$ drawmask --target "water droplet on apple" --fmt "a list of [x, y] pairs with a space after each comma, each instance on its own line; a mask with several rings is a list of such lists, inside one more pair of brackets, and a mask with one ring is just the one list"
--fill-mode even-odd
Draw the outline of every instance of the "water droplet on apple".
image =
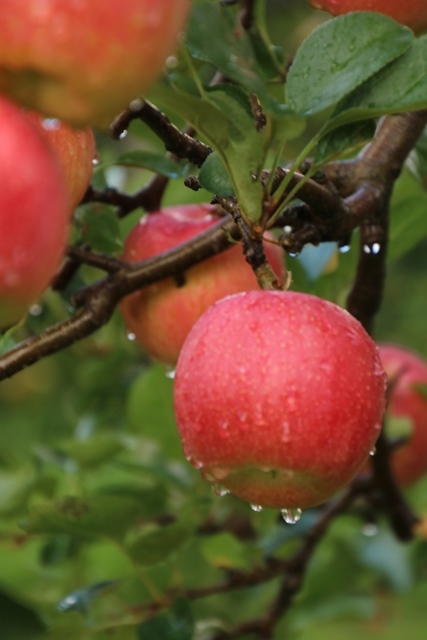
[[372, 456], [374, 456], [376, 453], [376, 447], [374, 446], [371, 450], [369, 455]]
[[171, 368], [167, 368], [165, 374], [168, 379], [172, 379], [172, 381], [175, 377], [175, 373], [176, 373], [175, 369]]
[[302, 514], [302, 510], [299, 508], [294, 508], [290, 509], [284, 508], [286, 509], [281, 509], [281, 514], [284, 521], [288, 524], [292, 525], [297, 523], [300, 519]]
[[57, 130], [60, 126], [60, 121], [56, 118], [45, 118], [42, 122], [42, 126], [45, 130], [50, 131]]
[[250, 507], [253, 511], [258, 513], [262, 511], [263, 507], [261, 505], [251, 504], [250, 503]]
[[127, 335], [127, 339], [130, 341], [134, 341], [136, 339], [136, 335], [133, 333], [129, 332]]
[[43, 310], [42, 306], [38, 304], [33, 304], [29, 309], [29, 313], [30, 315], [35, 317], [40, 316]]
[[100, 163], [100, 159], [98, 155], [97, 155], [93, 158], [92, 163], [94, 167], [95, 167], [99, 165]]
[[119, 138], [121, 140], [125, 139], [128, 133], [128, 131], [126, 130], [124, 130], [120, 133]]
[[229, 494], [230, 492], [228, 489], [218, 484], [214, 484], [212, 487], [212, 490], [214, 494], [220, 497], [223, 497]]
[[372, 537], [378, 534], [378, 528], [376, 524], [374, 523], [366, 523], [362, 528], [362, 534], [367, 537]]
[[290, 426], [289, 422], [286, 420], [282, 422], [282, 431], [281, 440], [283, 443], [287, 443], [291, 441], [290, 432]]
[[192, 456], [188, 455], [186, 456], [185, 456], [187, 461], [196, 469], [200, 469], [203, 467], [203, 463], [200, 461], [193, 459]]

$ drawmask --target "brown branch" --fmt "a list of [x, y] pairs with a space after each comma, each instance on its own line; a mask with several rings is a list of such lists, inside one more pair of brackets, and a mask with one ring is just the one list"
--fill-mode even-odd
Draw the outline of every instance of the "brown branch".
[[356, 498], [366, 493], [370, 486], [370, 479], [359, 477], [354, 480], [341, 496], [327, 504], [319, 518], [294, 554], [289, 559], [270, 559], [268, 566], [262, 569], [258, 568], [248, 573], [237, 573], [221, 584], [203, 589], [196, 589], [185, 591], [184, 595], [190, 599], [195, 599], [261, 584], [283, 575], [282, 583], [275, 599], [267, 613], [264, 617], [246, 621], [230, 629], [221, 631], [214, 636], [214, 640], [227, 640], [240, 637], [248, 633], [255, 633], [258, 640], [269, 640], [278, 621], [291, 605], [295, 596], [302, 586], [307, 567], [317, 546], [325, 536], [332, 521], [340, 514], [346, 511]]
[[133, 110], [129, 109], [121, 114], [115, 119], [110, 128], [111, 133], [114, 138], [119, 138], [129, 125], [132, 120], [139, 119], [149, 127], [165, 145], [166, 150], [172, 153], [179, 158], [186, 158], [193, 164], [200, 167], [212, 151], [212, 148], [196, 139], [186, 133], [181, 131], [172, 123], [168, 117], [150, 102], [146, 100], [141, 100], [139, 106]]
[[229, 217], [225, 217], [208, 230], [177, 247], [140, 263], [125, 264], [116, 272], [79, 292], [75, 298], [75, 303], [83, 307], [71, 318], [50, 327], [39, 335], [27, 339], [0, 357], [0, 380], [10, 377], [24, 368], [47, 356], [62, 350], [89, 335], [107, 323], [121, 298], [138, 289], [161, 279], [181, 273], [187, 268], [224, 250], [229, 246], [229, 235], [237, 239], [239, 235], [238, 229]]
[[[362, 324], [368, 332], [372, 332], [375, 315], [380, 308], [386, 275], [386, 255], [388, 239], [389, 203], [393, 184], [400, 173], [406, 158], [422, 131], [427, 121], [427, 111], [385, 117], [380, 122], [374, 139], [356, 160], [353, 182], [358, 188], [355, 195], [348, 198], [362, 206], [371, 199], [371, 205], [369, 210], [369, 221], [362, 224], [358, 266], [355, 280], [347, 301], [347, 308]], [[376, 486], [380, 489], [384, 510], [397, 537], [405, 542], [413, 538], [413, 527], [417, 519], [401, 493], [393, 477], [389, 462], [390, 456], [390, 446], [384, 433], [381, 433], [376, 446], [377, 451], [373, 461], [374, 479]]]

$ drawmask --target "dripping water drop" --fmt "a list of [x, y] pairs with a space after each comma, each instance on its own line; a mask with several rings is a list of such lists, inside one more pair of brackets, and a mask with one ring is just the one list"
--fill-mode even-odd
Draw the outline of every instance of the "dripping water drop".
[[250, 507], [253, 511], [258, 513], [262, 511], [262, 507], [261, 505], [251, 504], [250, 503]]
[[369, 454], [372, 458], [376, 453], [376, 447], [374, 446], [371, 450]]
[[350, 250], [350, 245], [343, 245], [338, 248], [339, 252], [343, 254], [348, 253]]
[[371, 252], [376, 255], [380, 252], [381, 248], [381, 245], [378, 243], [373, 243], [371, 248]]
[[135, 334], [130, 332], [130, 333], [127, 334], [127, 339], [130, 341], [134, 341], [136, 339], [136, 335]]
[[121, 140], [122, 140], [127, 137], [128, 131], [126, 130], [124, 130], [120, 133], [119, 138]]
[[292, 509], [281, 509], [281, 514], [284, 521], [288, 524], [292, 525], [297, 523], [300, 519], [302, 514], [302, 510], [299, 508], [294, 508]]
[[229, 494], [230, 492], [228, 489], [218, 484], [216, 484], [212, 486], [212, 489], [213, 493], [219, 497], [223, 497]]

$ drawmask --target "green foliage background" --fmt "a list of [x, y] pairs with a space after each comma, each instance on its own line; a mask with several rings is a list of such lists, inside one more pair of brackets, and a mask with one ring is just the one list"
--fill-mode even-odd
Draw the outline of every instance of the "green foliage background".
[[[230, 496], [219, 499], [183, 458], [173, 416], [171, 380], [162, 366], [152, 363], [127, 337], [118, 311], [108, 326], [92, 337], [24, 371], [0, 385], [0, 639], [4, 640], [101, 640], [208, 639], [211, 631], [263, 613], [277, 583], [191, 601], [185, 591], [222, 582], [227, 571], [255, 568], [271, 556], [286, 557], [318, 517], [316, 509], [305, 513], [298, 525], [287, 527], [274, 512], [253, 513], [248, 506]], [[313, 558], [304, 588], [277, 629], [275, 638], [291, 637], [306, 640], [369, 638], [419, 640], [425, 636], [425, 601], [427, 594], [427, 543], [422, 538], [404, 547], [393, 538], [385, 523], [357, 508], [337, 520]], [[384, 304], [376, 325], [376, 339], [405, 345], [427, 358], [425, 276], [427, 268], [427, 198], [422, 140], [398, 183], [393, 201], [389, 273]], [[309, 250], [288, 262], [296, 289], [310, 291], [343, 304], [355, 270], [357, 236], [348, 254], [340, 254], [331, 245]], [[143, 126], [135, 124], [127, 138], [116, 144], [101, 135], [98, 141], [103, 168], [94, 176], [95, 184], [116, 184], [132, 192], [151, 175], [148, 169], [116, 167], [118, 154], [128, 154], [120, 164], [154, 167], [151, 156], [130, 156], [136, 149], [159, 154], [163, 148]], [[299, 3], [283, 3], [271, 1], [269, 5], [269, 28], [275, 41], [292, 53], [323, 17]], [[93, 247], [119, 254], [122, 240], [141, 212], [118, 223], [109, 207], [82, 207], [76, 215], [76, 238], [83, 229]], [[32, 334], [65, 316], [64, 302], [50, 293], [8, 340]], [[190, 192], [178, 178], [169, 185], [164, 204], [208, 200], [207, 191]], [[295, 157], [318, 129], [320, 120], [310, 119], [303, 136], [289, 142], [284, 155]], [[255, 536], [246, 542], [226, 531], [202, 533], [207, 522], [251, 529]], [[411, 489], [408, 496], [420, 515], [427, 514], [427, 479]], [[151, 617], [145, 612], [149, 602], [164, 603], [165, 597], [170, 605]], [[100, 275], [87, 268], [80, 279], [87, 282]], [[177, 167], [162, 165], [162, 170], [174, 173]], [[171, 591], [182, 593], [178, 598], [169, 597]]]

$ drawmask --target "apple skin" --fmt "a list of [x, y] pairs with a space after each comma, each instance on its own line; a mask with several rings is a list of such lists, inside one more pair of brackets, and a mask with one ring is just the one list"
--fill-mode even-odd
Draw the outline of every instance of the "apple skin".
[[369, 11], [381, 13], [409, 27], [416, 33], [423, 31], [427, 28], [427, 4], [425, 0], [413, 0], [406, 2], [399, 0], [311, 0], [311, 3], [314, 8], [326, 10], [334, 16], [346, 14], [355, 11]]
[[387, 414], [393, 417], [408, 417], [412, 422], [413, 430], [408, 442], [394, 451], [391, 460], [393, 473], [400, 486], [409, 486], [426, 474], [427, 470], [427, 398], [420, 391], [416, 389], [416, 385], [427, 385], [427, 362], [412, 352], [399, 346], [385, 344], [379, 346], [381, 361], [392, 385], [388, 406]]
[[0, 97], [0, 121], [4, 123], [0, 135], [0, 174], [2, 178], [2, 187], [0, 191], [0, 330], [15, 324], [49, 284], [64, 252], [68, 228], [68, 195], [62, 174], [55, 157], [46, 141], [29, 121], [20, 108], [5, 98]]
[[69, 200], [70, 214], [79, 205], [89, 185], [93, 172], [93, 164], [96, 154], [95, 138], [91, 128], [76, 129], [57, 119], [47, 119], [36, 111], [25, 111], [27, 116], [45, 138], [54, 152], [64, 175], [65, 181], [69, 191]]
[[[259, 288], [255, 275], [244, 257], [241, 247], [237, 245], [187, 270], [183, 276], [182, 286], [171, 278], [156, 283], [126, 297], [120, 307], [128, 331], [136, 336], [136, 341], [154, 358], [172, 366], [176, 363], [183, 343], [191, 328], [206, 309], [219, 299], [233, 293]], [[213, 206], [206, 204], [172, 206], [146, 215], [130, 233], [125, 243], [124, 260], [134, 262], [150, 258], [175, 247], [214, 225], [219, 219]], [[266, 255], [280, 280], [284, 274], [284, 252], [278, 245], [265, 243]]]
[[78, 126], [95, 125], [106, 128], [117, 113], [127, 107], [129, 102], [146, 92], [160, 75], [166, 59], [177, 47], [179, 35], [184, 26], [190, 2], [186, 0], [75, 0], [1, 0], [2, 16], [0, 31], [0, 90], [27, 107]]
[[176, 369], [174, 393], [175, 414], [185, 456], [209, 482], [216, 483], [247, 502], [264, 507], [286, 509], [311, 507], [326, 501], [349, 482], [365, 461], [379, 434], [385, 405], [386, 377], [379, 358], [377, 347], [357, 320], [347, 312], [332, 303], [311, 295], [293, 292], [252, 291], [227, 297], [213, 305], [194, 326], [183, 346]]

